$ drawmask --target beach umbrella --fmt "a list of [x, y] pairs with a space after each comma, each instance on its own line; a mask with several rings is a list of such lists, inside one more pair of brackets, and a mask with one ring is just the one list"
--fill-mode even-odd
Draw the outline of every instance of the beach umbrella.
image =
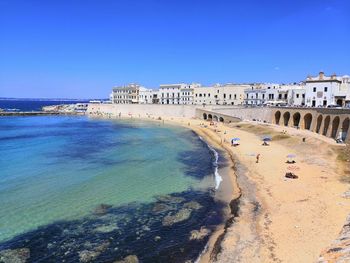
[[300, 168], [296, 166], [292, 165], [294, 166], [289, 166], [286, 168], [290, 171], [298, 171]]
[[237, 138], [232, 138], [231, 141], [239, 141], [241, 139], [239, 138], [235, 137]]
[[289, 154], [288, 153], [287, 158], [291, 159], [296, 157], [296, 155], [294, 154]]
[[265, 141], [271, 141], [272, 139], [272, 137], [267, 135], [266, 135], [262, 137], [262, 140]]

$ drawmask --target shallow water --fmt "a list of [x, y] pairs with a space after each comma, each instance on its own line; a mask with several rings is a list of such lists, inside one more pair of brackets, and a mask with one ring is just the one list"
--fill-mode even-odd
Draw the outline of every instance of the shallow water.
[[133, 254], [145, 262], [179, 262], [197, 257], [207, 241], [208, 235], [199, 240], [190, 240], [190, 231], [199, 230], [202, 226], [211, 231], [222, 221], [222, 205], [214, 199], [215, 179], [215, 157], [212, 150], [191, 131], [178, 127], [159, 125], [151, 122], [133, 121], [113, 121], [93, 120], [83, 117], [51, 117], [4, 117], [0, 119], [0, 241], [0, 249], [29, 248], [31, 262], [54, 262], [59, 258], [73, 263], [91, 256], [92, 261], [109, 262]]

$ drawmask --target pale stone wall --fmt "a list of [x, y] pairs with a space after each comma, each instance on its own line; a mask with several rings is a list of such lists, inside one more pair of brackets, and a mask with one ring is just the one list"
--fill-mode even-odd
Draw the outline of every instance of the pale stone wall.
[[244, 120], [256, 120], [258, 121], [271, 123], [272, 121], [272, 113], [271, 108], [265, 108], [261, 107], [251, 108], [236, 107], [236, 108], [217, 107], [213, 107], [212, 110], [213, 111], [223, 114], [227, 115]]
[[184, 117], [191, 118], [195, 117], [195, 113], [196, 105], [174, 105], [140, 104], [89, 104], [87, 112], [90, 115], [103, 115], [107, 116], [110, 115], [115, 117], [119, 116], [120, 113], [122, 117], [129, 116], [145, 116], [150, 115], [154, 117], [164, 116], [173, 117]]

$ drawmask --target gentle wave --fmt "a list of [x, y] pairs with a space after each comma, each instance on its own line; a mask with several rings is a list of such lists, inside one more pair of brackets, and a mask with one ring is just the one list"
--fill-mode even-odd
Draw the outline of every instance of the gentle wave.
[[219, 155], [217, 151], [210, 145], [200, 136], [198, 137], [207, 145], [209, 149], [213, 152], [215, 159], [213, 163], [214, 168], [215, 182], [215, 189], [217, 190], [219, 188], [220, 184], [222, 181], [223, 180], [221, 176], [218, 171], [218, 163]]

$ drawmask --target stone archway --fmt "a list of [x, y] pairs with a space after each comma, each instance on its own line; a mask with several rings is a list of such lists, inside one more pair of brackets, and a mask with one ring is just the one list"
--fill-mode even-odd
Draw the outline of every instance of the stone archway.
[[283, 119], [284, 123], [283, 121], [284, 126], [288, 126], [289, 121], [290, 117], [290, 113], [289, 112], [285, 112], [283, 115]]
[[280, 120], [281, 116], [281, 112], [279, 111], [278, 110], [275, 114], [275, 124], [279, 125]]
[[304, 129], [309, 130], [311, 129], [312, 119], [312, 114], [308, 113], [304, 116]]
[[323, 116], [321, 115], [320, 114], [317, 118], [316, 130], [315, 131], [316, 133], [320, 133], [321, 126], [322, 124]]
[[219, 117], [219, 121], [222, 122], [224, 122], [224, 118], [223, 117]]
[[215, 121], [218, 122], [218, 118], [215, 114], [213, 117], [214, 122]]
[[208, 120], [212, 121], [211, 120], [213, 119], [212, 114], [208, 114]]
[[336, 118], [335, 116], [332, 122], [332, 131], [331, 136], [332, 138], [336, 138], [337, 136], [337, 132], [339, 127], [340, 119], [337, 115]]
[[323, 132], [322, 134], [326, 136], [327, 134], [330, 122], [330, 116], [326, 116], [328, 117], [325, 117], [324, 124]]
[[206, 113], [203, 113], [203, 119], [206, 120], [208, 119], [208, 117]]
[[346, 140], [349, 128], [350, 120], [349, 118], [347, 118], [343, 121], [342, 126], [342, 135], [341, 137], [344, 142]]
[[301, 116], [299, 112], [297, 112], [293, 114], [293, 126], [295, 127], [299, 127], [300, 123]]

